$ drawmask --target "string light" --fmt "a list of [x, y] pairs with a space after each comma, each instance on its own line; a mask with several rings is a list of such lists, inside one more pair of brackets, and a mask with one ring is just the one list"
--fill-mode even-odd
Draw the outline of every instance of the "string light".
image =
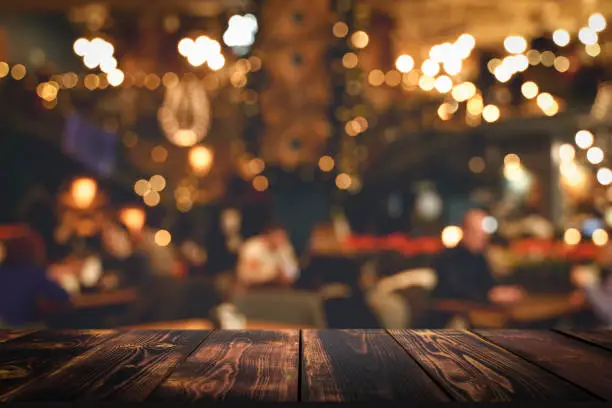
[[604, 158], [604, 154], [601, 148], [597, 147], [592, 147], [587, 150], [587, 160], [592, 164], [598, 164], [602, 162]]
[[586, 45], [585, 50], [588, 56], [594, 57], [598, 56], [601, 52], [601, 48], [599, 44], [593, 44], [591, 45]]
[[600, 228], [593, 231], [592, 238], [593, 243], [597, 246], [603, 246], [607, 244], [609, 239], [608, 233], [604, 230]]
[[427, 76], [421, 76], [419, 80], [419, 86], [422, 90], [426, 91], [430, 91], [434, 89], [435, 85], [435, 79], [431, 77]]
[[600, 32], [606, 29], [607, 23], [605, 17], [600, 13], [595, 13], [590, 16], [588, 22], [589, 28], [590, 28], [596, 32]]
[[421, 67], [421, 71], [427, 76], [432, 78], [436, 76], [440, 71], [440, 65], [435, 61], [431, 59], [426, 59], [423, 63]]
[[157, 245], [161, 247], [166, 247], [171, 244], [172, 237], [169, 231], [168, 231], [164, 229], [160, 229], [162, 230], [157, 231], [154, 236], [154, 240]]
[[492, 123], [496, 121], [500, 118], [500, 111], [498, 107], [494, 105], [488, 105], [486, 106], [485, 106], [482, 112], [483, 117], [486, 122]]
[[450, 92], [453, 86], [453, 84], [452, 80], [449, 76], [443, 75], [442, 75], [435, 79], [435, 81], [434, 85], [437, 91], [443, 94]]
[[564, 144], [559, 147], [559, 157], [562, 162], [571, 162], [575, 157], [575, 150], [573, 146], [569, 144]]
[[347, 34], [348, 36], [349, 29], [348, 25], [346, 23], [339, 21], [334, 24], [332, 31], [333, 31], [333, 35], [338, 38], [342, 38], [346, 37]]
[[12, 67], [11, 71], [11, 75], [13, 79], [18, 81], [24, 79], [27, 74], [27, 70], [24, 64], [17, 64]]
[[573, 246], [579, 244], [582, 238], [581, 234], [579, 230], [575, 228], [570, 228], [565, 231], [564, 236], [564, 240], [565, 244]]
[[590, 131], [586, 130], [581, 130], [576, 133], [575, 138], [575, 142], [578, 147], [584, 150], [585, 150], [591, 147], [594, 141], [594, 137], [592, 133]]
[[259, 192], [263, 192], [267, 190], [269, 187], [269, 183], [268, 178], [262, 175], [258, 175], [253, 179], [252, 184], [254, 189]]
[[367, 33], [361, 30], [354, 33], [353, 33], [351, 37], [351, 41], [354, 47], [360, 49], [366, 48], [369, 42], [369, 37]]
[[612, 184], [612, 171], [608, 168], [600, 168], [597, 172], [596, 177], [599, 183], [604, 186], [608, 186], [608, 185]]
[[150, 188], [154, 191], [159, 192], [160, 192], [164, 190], [166, 186], [166, 179], [161, 175], [153, 175], [149, 181]]
[[555, 55], [552, 51], [544, 51], [541, 55], [541, 63], [546, 67], [551, 67], [554, 65]]
[[567, 57], [563, 56], [560, 56], [555, 58], [554, 62], [554, 66], [556, 70], [563, 73], [568, 71], [570, 67], [570, 61]]
[[593, 45], [598, 42], [598, 35], [596, 31], [589, 27], [582, 27], [578, 33], [578, 37], [581, 42], [586, 45]]
[[538, 95], [539, 91], [538, 85], [535, 82], [531, 81], [526, 81], [521, 87], [521, 91], [524, 97], [528, 99], [532, 99], [536, 97]]
[[331, 156], [327, 155], [323, 155], [319, 160], [319, 167], [322, 171], [327, 172], [329, 172], [334, 169], [335, 163], [334, 159]]
[[504, 41], [504, 46], [506, 50], [510, 53], [515, 54], [519, 54], [525, 51], [527, 47], [527, 42], [524, 37], [518, 36], [508, 36]]
[[448, 248], [452, 248], [457, 246], [463, 238], [463, 231], [460, 227], [456, 226], [448, 226], [443, 229], [441, 235], [441, 239], [444, 246]]
[[553, 34], [553, 40], [555, 44], [561, 47], [564, 47], [568, 45], [570, 41], [570, 36], [569, 32], [563, 29], [557, 29]]
[[348, 69], [350, 69], [355, 68], [358, 64], [359, 60], [357, 55], [355, 53], [349, 52], [344, 55], [342, 59], [343, 66]]
[[344, 190], [345, 190], [349, 189], [352, 183], [352, 179], [351, 178], [348, 174], [344, 173], [339, 173], [341, 174], [338, 174], [335, 181], [336, 181], [336, 185], [339, 189]]
[[380, 86], [384, 83], [385, 79], [385, 75], [382, 71], [378, 69], [374, 69], [369, 73], [368, 78], [370, 85], [375, 86]]
[[413, 70], [415, 65], [414, 59], [409, 55], [404, 54], [399, 56], [396, 60], [395, 65], [398, 71], [402, 73], [407, 73]]
[[160, 203], [161, 199], [160, 195], [158, 192], [154, 191], [150, 191], [144, 196], [143, 200], [146, 205], [150, 207], [154, 207], [158, 205]]

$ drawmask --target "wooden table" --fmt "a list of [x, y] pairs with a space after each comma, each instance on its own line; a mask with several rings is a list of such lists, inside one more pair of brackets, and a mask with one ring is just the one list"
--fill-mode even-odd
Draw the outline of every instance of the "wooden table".
[[25, 402], [67, 402], [79, 400], [126, 402], [202, 402], [216, 400], [239, 401], [322, 402], [345, 401], [380, 401], [408, 403], [427, 403], [447, 401], [515, 401], [591, 401], [612, 400], [612, 331], [571, 332], [502, 330], [498, 331], [330, 330], [289, 330], [259, 330], [235, 331], [188, 330], [176, 331], [145, 330], [127, 331], [0, 331], [0, 401]]
[[505, 305], [498, 305], [484, 304], [462, 300], [440, 300], [435, 303], [436, 310], [466, 317], [474, 327], [502, 328], [508, 325], [519, 324], [527, 324], [540, 321], [546, 321], [571, 315], [585, 309], [585, 303], [577, 304], [572, 301], [569, 295], [557, 294], [532, 294], [527, 296], [518, 303]]

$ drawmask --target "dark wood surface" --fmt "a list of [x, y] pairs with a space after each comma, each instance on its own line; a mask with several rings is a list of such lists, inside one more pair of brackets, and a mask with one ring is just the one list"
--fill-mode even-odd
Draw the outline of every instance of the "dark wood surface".
[[612, 400], [612, 331], [559, 332], [553, 331], [489, 330], [466, 331], [438, 330], [287, 330], [217, 330], [25, 331], [0, 331], [0, 401], [48, 402], [53, 401], [107, 401], [168, 403], [219, 401], [319, 402], [400, 401], [408, 403], [455, 401], [585, 401]]

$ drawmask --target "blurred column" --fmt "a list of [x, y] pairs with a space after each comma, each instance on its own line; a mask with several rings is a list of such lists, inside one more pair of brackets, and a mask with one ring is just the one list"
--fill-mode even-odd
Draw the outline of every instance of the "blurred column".
[[562, 189], [561, 191], [560, 164], [559, 149], [562, 143], [558, 137], [553, 139], [551, 144], [550, 155], [550, 175], [549, 192], [550, 196], [549, 205], [550, 217], [554, 226], [559, 229], [563, 227], [564, 217], [564, 199]]

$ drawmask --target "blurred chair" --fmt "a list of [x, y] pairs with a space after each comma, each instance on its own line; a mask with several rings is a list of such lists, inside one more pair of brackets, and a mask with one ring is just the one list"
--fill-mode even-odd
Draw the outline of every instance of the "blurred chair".
[[252, 320], [267, 322], [282, 323], [312, 328], [326, 328], [326, 320], [321, 297], [314, 292], [280, 289], [264, 289], [260, 290], [243, 293], [234, 297], [232, 302], [247, 321]]
[[429, 268], [419, 268], [405, 271], [383, 278], [367, 294], [367, 302], [377, 316], [384, 328], [410, 328], [427, 311], [429, 292], [434, 288], [437, 282], [437, 278], [434, 270]]

